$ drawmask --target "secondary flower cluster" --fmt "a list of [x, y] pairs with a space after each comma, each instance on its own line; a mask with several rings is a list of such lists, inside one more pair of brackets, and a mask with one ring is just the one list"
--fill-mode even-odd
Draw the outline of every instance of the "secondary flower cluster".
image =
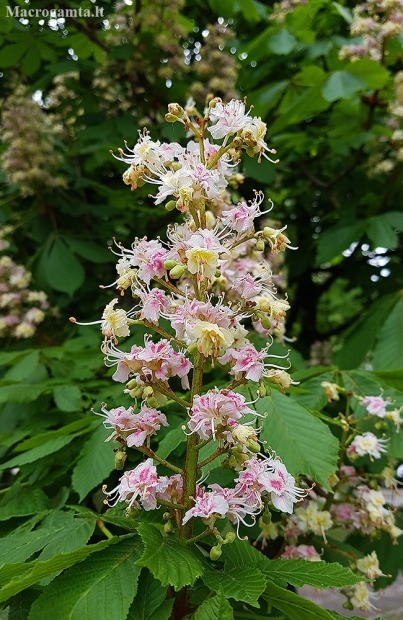
[[46, 294], [41, 291], [27, 290], [31, 279], [31, 273], [26, 270], [24, 266], [18, 265], [8, 256], [3, 255], [0, 259], [0, 337], [28, 338], [33, 336], [39, 324], [44, 320], [46, 311], [49, 307]]

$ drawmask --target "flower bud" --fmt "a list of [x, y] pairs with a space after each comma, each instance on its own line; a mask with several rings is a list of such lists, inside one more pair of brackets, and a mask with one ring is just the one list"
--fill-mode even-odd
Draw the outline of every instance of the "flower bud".
[[143, 390], [142, 397], [145, 399], [150, 398], [148, 397], [154, 396], [154, 391], [152, 387], [150, 386], [146, 386]]
[[179, 264], [177, 261], [173, 260], [168, 260], [164, 262], [164, 268], [168, 270], [170, 270], [177, 266]]
[[184, 116], [185, 112], [183, 108], [177, 103], [172, 103], [168, 104], [168, 112], [173, 115], [181, 117], [182, 116]]
[[178, 279], [183, 275], [186, 270], [186, 266], [177, 264], [179, 265], [177, 265], [169, 271], [169, 276], [173, 279]]
[[259, 319], [263, 328], [266, 329], [270, 329], [272, 326], [271, 322], [269, 318], [265, 316], [259, 316]]
[[168, 534], [172, 532], [173, 531], [173, 527], [171, 521], [167, 521], [164, 525], [164, 532]]
[[349, 601], [345, 601], [347, 602], [343, 603], [342, 607], [345, 609], [349, 610], [353, 610], [354, 608], [353, 604]]
[[264, 251], [265, 247], [265, 243], [264, 243], [263, 239], [259, 238], [256, 243], [255, 248], [258, 251]]
[[177, 206], [177, 202], [174, 200], [170, 200], [170, 201], [166, 203], [165, 208], [169, 212], [174, 210], [176, 207]]
[[213, 97], [215, 98], [211, 99], [208, 106], [209, 108], [210, 109], [216, 106], [217, 103], [221, 103], [222, 101], [223, 100], [219, 97]]
[[181, 120], [178, 116], [168, 113], [165, 116], [165, 120], [170, 123], [173, 123]]
[[253, 440], [251, 440], [246, 443], [246, 447], [253, 453], [259, 453], [261, 448], [258, 442]]
[[119, 470], [123, 470], [124, 466], [127, 456], [125, 452], [119, 450], [119, 451], [115, 453], [115, 469]]
[[147, 405], [152, 408], [157, 408], [159, 405], [158, 400], [154, 397], [152, 397], [147, 399]]
[[220, 546], [216, 545], [218, 546], [213, 546], [210, 551], [210, 559], [213, 561], [218, 560], [222, 554], [222, 550], [221, 550]]
[[264, 383], [262, 382], [260, 382], [258, 388], [259, 397], [261, 397], [261, 398], [266, 396], [268, 391]]
[[224, 543], [222, 544], [226, 544], [234, 542], [236, 536], [234, 532], [227, 532], [226, 537], [225, 535]]
[[263, 514], [262, 516], [262, 520], [265, 525], [269, 525], [270, 524], [272, 520], [272, 516], [270, 511], [266, 510]]

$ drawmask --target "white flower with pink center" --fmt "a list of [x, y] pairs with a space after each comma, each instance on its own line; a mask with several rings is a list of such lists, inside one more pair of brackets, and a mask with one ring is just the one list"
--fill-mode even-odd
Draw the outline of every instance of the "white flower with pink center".
[[243, 396], [234, 392], [226, 390], [219, 390], [216, 388], [201, 396], [195, 396], [190, 414], [190, 419], [187, 425], [192, 433], [197, 433], [201, 439], [205, 440], [211, 437], [215, 438], [217, 430], [233, 423], [240, 419], [244, 414], [256, 414], [256, 412], [248, 407]]
[[350, 458], [353, 458], [357, 456], [364, 456], [368, 455], [375, 459], [381, 458], [382, 454], [386, 452], [386, 447], [388, 440], [379, 439], [371, 432], [366, 432], [361, 435], [356, 436], [348, 448], [347, 453]]
[[107, 493], [106, 486], [102, 488], [107, 498], [104, 502], [110, 506], [114, 506], [119, 502], [124, 501], [128, 504], [127, 511], [133, 506], [138, 507], [139, 503], [146, 511], [154, 510], [157, 505], [157, 493], [164, 491], [167, 485], [166, 479], [159, 479], [156, 468], [151, 458], [138, 465], [135, 469], [125, 472], [120, 479], [119, 485]]
[[163, 491], [158, 491], [158, 498], [171, 503], [182, 503], [183, 499], [183, 479], [180, 474], [176, 474], [169, 477], [164, 477], [159, 479], [165, 481], [166, 487]]
[[159, 241], [155, 240], [148, 241], [143, 239], [134, 243], [131, 250], [122, 249], [123, 255], [129, 259], [131, 265], [138, 267], [138, 277], [147, 284], [150, 284], [151, 279], [156, 276], [160, 278], [166, 274], [164, 263], [167, 258], [168, 252]]
[[118, 303], [118, 299], [114, 299], [106, 306], [102, 315], [101, 326], [101, 330], [103, 335], [108, 338], [113, 337], [111, 338], [130, 336], [130, 331], [128, 325], [128, 317], [126, 311], [122, 309], [114, 310], [114, 306]]
[[156, 324], [158, 323], [162, 312], [169, 312], [171, 308], [171, 302], [165, 293], [165, 292], [158, 288], [154, 288], [150, 290], [146, 290], [144, 287], [140, 288], [134, 287], [132, 290], [133, 296], [139, 296], [141, 303], [141, 309], [138, 315], [140, 319], [144, 319]]
[[207, 128], [214, 139], [218, 139], [225, 138], [236, 133], [250, 123], [249, 112], [245, 113], [245, 103], [242, 101], [233, 99], [227, 105], [219, 101], [209, 112], [209, 117], [215, 124]]
[[267, 355], [267, 350], [265, 349], [259, 352], [255, 349], [254, 345], [250, 344], [238, 350], [232, 348], [227, 350], [225, 354], [218, 358], [218, 361], [223, 364], [230, 363], [231, 367], [230, 374], [235, 376], [244, 374], [245, 378], [252, 381], [259, 382], [264, 373], [265, 367], [264, 360]]
[[367, 412], [372, 415], [382, 418], [384, 418], [386, 414], [386, 409], [388, 402], [384, 400], [381, 396], [366, 396], [361, 400], [360, 405], [366, 407]]
[[260, 210], [260, 206], [264, 200], [264, 196], [263, 192], [256, 192], [255, 200], [248, 202], [250, 203], [242, 202], [235, 206], [232, 206], [230, 210], [223, 211], [221, 218], [222, 223], [226, 226], [239, 233], [244, 234], [252, 232], [255, 219], [267, 213], [272, 209], [273, 204], [270, 200], [271, 204], [270, 209], [263, 211]]
[[138, 414], [134, 414], [132, 417], [133, 431], [128, 434], [126, 438], [127, 447], [138, 447], [142, 446], [147, 438], [155, 434], [160, 429], [161, 425], [165, 426], [169, 426], [166, 416], [158, 410], [144, 406], [143, 406]]
[[106, 354], [106, 365], [111, 366], [118, 365], [117, 369], [112, 378], [116, 381], [122, 382], [126, 382], [130, 375], [134, 375], [137, 381], [140, 385], [155, 380], [159, 380], [165, 382], [170, 378], [177, 375], [181, 380], [183, 389], [189, 389], [189, 385], [188, 374], [193, 365], [186, 357], [183, 352], [178, 352], [174, 350], [168, 340], [163, 339], [156, 343], [152, 342], [147, 334], [145, 337], [145, 346], [141, 347], [134, 345], [131, 349], [130, 353], [126, 353], [116, 348], [112, 343], [108, 343], [104, 350]]
[[203, 495], [198, 496], [195, 500], [195, 506], [188, 510], [183, 517], [182, 524], [186, 524], [192, 517], [201, 517], [206, 524], [211, 522], [218, 518], [224, 518], [229, 509], [229, 504], [220, 493], [212, 491], [210, 492], [203, 492]]
[[182, 167], [175, 171], [167, 170], [165, 167], [158, 171], [153, 171], [157, 178], [154, 179], [147, 177], [147, 181], [158, 185], [159, 189], [154, 202], [157, 205], [161, 203], [170, 196], [174, 196], [175, 198], [179, 198], [181, 190], [192, 186], [193, 180], [189, 169]]

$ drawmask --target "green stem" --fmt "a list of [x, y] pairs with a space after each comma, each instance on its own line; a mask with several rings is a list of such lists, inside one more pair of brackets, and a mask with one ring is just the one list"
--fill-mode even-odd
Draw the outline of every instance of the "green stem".
[[182, 348], [186, 348], [186, 344], [176, 338], [167, 332], [158, 325], [151, 322], [147, 320], [140, 320], [135, 322], [137, 323], [135, 324], [141, 324], [148, 328], [153, 330], [168, 339], [174, 342], [179, 346]]
[[230, 144], [224, 147], [221, 147], [214, 157], [211, 158], [207, 166], [207, 169], [212, 169], [221, 157], [232, 148], [234, 147], [234, 142], [233, 140]]
[[217, 448], [217, 450], [207, 458], [203, 461], [198, 464], [198, 468], [200, 469], [202, 468], [209, 463], [219, 456], [227, 452], [227, 448]]
[[99, 528], [106, 537], [106, 538], [110, 539], [114, 538], [113, 534], [110, 531], [105, 525], [105, 523], [100, 519], [99, 518], [96, 522], [97, 527]]
[[162, 279], [155, 276], [153, 279], [162, 286], [168, 289], [172, 292], [180, 296], [184, 297], [188, 299], [193, 299], [194, 297], [193, 295], [187, 294], [182, 291], [170, 282]]
[[157, 461], [161, 464], [175, 472], [181, 474], [183, 473], [183, 470], [170, 463], [170, 462], [165, 459], [164, 459], [159, 456], [152, 450], [151, 449], [144, 446], [140, 446], [142, 447], [137, 447], [136, 449], [147, 456]]
[[158, 503], [166, 507], [177, 510], [184, 510], [184, 505], [171, 503], [167, 501], [157, 498]]
[[[183, 495], [185, 499], [185, 509], [188, 510], [192, 507], [193, 501], [196, 491], [196, 486], [198, 471], [198, 452], [197, 447], [200, 439], [196, 433], [192, 433], [187, 439], [185, 463], [183, 478], [184, 478], [184, 490]], [[202, 391], [204, 363], [204, 356], [198, 352], [194, 355], [194, 367], [191, 391], [191, 404], [196, 395], [200, 395]], [[192, 518], [182, 527], [181, 536], [183, 542], [192, 537], [192, 528], [193, 530]]]
[[156, 380], [157, 381], [151, 381], [151, 385], [156, 387], [157, 390], [166, 396], [177, 402], [179, 404], [186, 409], [190, 408], [190, 402], [186, 401], [180, 397], [176, 395], [170, 387], [165, 385], [160, 381]]
[[190, 544], [196, 542], [204, 537], [212, 534], [212, 530], [208, 527], [202, 533], [192, 538], [190, 538], [186, 540], [186, 544]]

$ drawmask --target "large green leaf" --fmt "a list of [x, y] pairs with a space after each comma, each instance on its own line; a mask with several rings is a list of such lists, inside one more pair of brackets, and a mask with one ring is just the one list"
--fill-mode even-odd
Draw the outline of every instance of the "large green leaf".
[[266, 399], [260, 399], [257, 404], [257, 408], [260, 413], [267, 411], [268, 415], [263, 423], [260, 438], [267, 441], [267, 445], [279, 455], [292, 475], [308, 474], [328, 489], [328, 478], [335, 470], [337, 466], [338, 450], [338, 442], [336, 438], [330, 431], [326, 424], [314, 417], [310, 413], [291, 398], [273, 390], [271, 396]]
[[[362, 316], [349, 328], [342, 334], [344, 343], [341, 349], [335, 356], [334, 361], [341, 369], [348, 369], [357, 367], [364, 359], [367, 353], [371, 350], [380, 331], [388, 316], [399, 298], [397, 294], [383, 295], [371, 306], [367, 313]], [[394, 367], [398, 367], [397, 363]]]
[[305, 560], [287, 560], [283, 559], [275, 560], [270, 560], [251, 545], [242, 541], [237, 540], [225, 547], [221, 558], [225, 563], [226, 569], [242, 566], [257, 567], [269, 579], [284, 587], [289, 583], [297, 587], [308, 585], [320, 589], [332, 587], [344, 587], [353, 585], [363, 580], [338, 563], [312, 562]]
[[195, 613], [194, 620], [233, 620], [234, 616], [233, 609], [222, 592], [219, 592], [217, 595], [204, 601]]
[[56, 405], [60, 410], [68, 412], [76, 412], [81, 410], [81, 392], [79, 387], [74, 385], [64, 385], [55, 387], [53, 392]]
[[9, 460], [1, 465], [1, 468], [6, 469], [16, 467], [20, 467], [25, 464], [31, 463], [53, 453], [58, 451], [73, 441], [77, 434], [73, 434], [71, 435], [58, 437], [45, 443], [44, 444], [22, 453]]
[[319, 266], [330, 261], [335, 257], [340, 256], [342, 252], [349, 248], [351, 244], [360, 240], [364, 230], [364, 222], [354, 222], [348, 225], [334, 227], [327, 230], [320, 235], [318, 242], [318, 247], [316, 261], [316, 265]]
[[167, 587], [163, 587], [159, 581], [153, 577], [151, 573], [147, 570], [142, 570], [138, 584], [138, 593], [130, 608], [127, 620], [155, 620], [155, 618], [161, 605], [163, 605], [166, 597]]
[[4, 601], [41, 580], [85, 560], [89, 555], [103, 550], [110, 545], [116, 544], [120, 539], [117, 537], [112, 539], [102, 541], [94, 545], [89, 545], [66, 553], [62, 553], [46, 561], [40, 561], [36, 560], [31, 562], [21, 563], [4, 564], [0, 569], [0, 584], [4, 585], [0, 592], [0, 602]]
[[30, 620], [41, 620], [45, 617], [52, 617], [57, 609], [58, 617], [64, 620], [76, 620], [125, 619], [131, 603], [136, 594], [140, 569], [135, 562], [141, 553], [141, 544], [139, 538], [132, 538], [123, 540], [93, 556], [59, 576], [45, 589], [43, 593], [33, 604], [30, 615]]
[[297, 42], [293, 35], [286, 30], [280, 30], [272, 35], [269, 40], [269, 46], [271, 50], [274, 54], [281, 55], [285, 55], [290, 53], [296, 46]]
[[80, 457], [73, 471], [72, 480], [73, 487], [79, 495], [80, 501], [93, 489], [104, 481], [115, 467], [113, 449], [110, 443], [104, 443], [108, 435], [102, 424], [95, 431], [84, 445], [80, 454]]
[[384, 87], [390, 78], [390, 74], [388, 70], [378, 62], [369, 58], [362, 58], [348, 65], [348, 72], [362, 78], [366, 82], [368, 87], [372, 89], [380, 89]]
[[279, 610], [290, 620], [332, 620], [331, 614], [326, 610], [321, 608], [314, 603], [290, 591], [278, 586], [273, 583], [269, 583], [263, 596], [272, 606]]
[[333, 102], [339, 99], [349, 99], [359, 91], [367, 86], [366, 82], [361, 78], [346, 71], [335, 71], [328, 79], [326, 83], [323, 87], [321, 93], [326, 101]]
[[73, 514], [54, 510], [49, 516], [45, 517], [38, 529], [23, 533], [19, 531], [3, 538], [1, 544], [2, 549], [1, 558], [2, 563], [24, 561], [37, 551], [44, 549], [38, 559], [46, 560], [60, 553], [79, 548], [86, 544], [94, 530], [95, 522], [91, 520], [73, 518]]
[[48, 498], [41, 489], [33, 489], [15, 484], [11, 489], [4, 494], [0, 501], [0, 521], [8, 520], [9, 518], [27, 516], [44, 512], [50, 508], [50, 502]]
[[333, 382], [336, 377], [336, 371], [332, 371], [313, 378], [303, 383], [298, 394], [293, 395], [293, 399], [300, 405], [309, 409], [320, 411], [325, 406], [328, 401], [325, 390], [322, 386], [322, 382], [327, 381]]
[[11, 381], [15, 381], [20, 382], [28, 378], [36, 368], [39, 362], [39, 351], [38, 350], [29, 352], [18, 362], [5, 374], [4, 379]]
[[157, 453], [161, 458], [166, 458], [182, 443], [186, 441], [186, 436], [182, 428], [182, 423], [175, 428], [170, 429], [163, 439], [161, 441], [158, 446]]
[[266, 588], [266, 580], [263, 574], [258, 568], [252, 567], [239, 566], [223, 570], [206, 570], [202, 578], [205, 584], [212, 590], [217, 593], [222, 591], [226, 598], [232, 598], [235, 600], [245, 602], [255, 607], [259, 607], [258, 599]]
[[280, 115], [268, 129], [268, 134], [272, 135], [281, 131], [286, 127], [293, 124], [298, 123], [322, 111], [327, 110], [331, 103], [327, 101], [321, 96], [321, 91], [323, 84], [323, 80], [311, 88], [305, 88], [303, 93], [291, 101], [289, 106], [282, 110]]
[[396, 304], [389, 316], [385, 322], [379, 333], [377, 344], [373, 353], [373, 365], [375, 370], [389, 370], [403, 367], [403, 295]]
[[383, 214], [369, 219], [367, 223], [366, 233], [372, 243], [373, 247], [383, 247], [389, 249], [394, 249], [398, 246], [399, 242], [398, 236], [395, 232], [386, 214]]
[[47, 388], [45, 384], [33, 384], [19, 383], [0, 387], [0, 403], [6, 403], [10, 402], [14, 403], [23, 404], [29, 403], [36, 400]]
[[354, 574], [347, 568], [342, 566], [336, 562], [329, 563], [323, 562], [314, 562], [302, 559], [296, 560], [290, 560], [281, 559], [270, 561], [264, 571], [266, 576], [277, 583], [279, 579], [283, 580], [284, 588], [288, 582], [295, 587], [301, 587], [305, 584], [321, 590], [331, 587], [335, 587], [340, 588], [354, 585], [362, 581], [362, 578]]
[[44, 253], [40, 260], [40, 267], [43, 271], [47, 281], [53, 289], [72, 295], [83, 283], [85, 278], [85, 273], [83, 268], [80, 263], [71, 251], [60, 238], [54, 238], [51, 244], [45, 248]]
[[138, 524], [138, 531], [143, 541], [145, 547], [143, 556], [137, 562], [138, 565], [147, 567], [155, 577], [160, 580], [163, 586], [172, 585], [176, 591], [187, 585], [193, 585], [196, 579], [202, 575], [203, 571], [203, 565], [191, 549], [180, 545], [176, 537], [171, 535], [163, 537], [160, 531], [153, 526], [145, 523]]

